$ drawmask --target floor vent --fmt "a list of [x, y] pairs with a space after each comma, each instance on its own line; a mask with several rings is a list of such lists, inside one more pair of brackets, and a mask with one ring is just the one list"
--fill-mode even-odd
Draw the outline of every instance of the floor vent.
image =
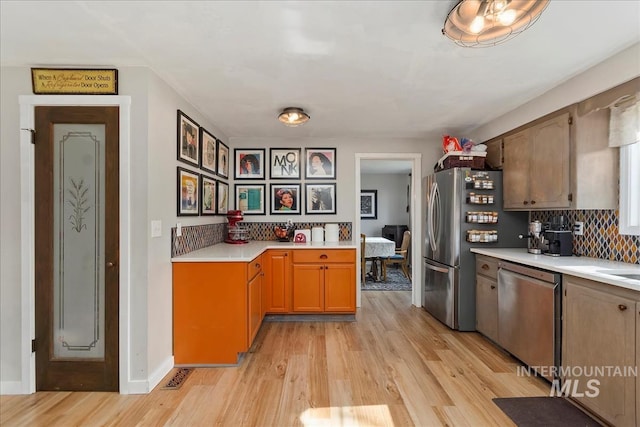
[[183, 385], [187, 378], [193, 370], [192, 368], [179, 368], [174, 375], [161, 389], [168, 390], [177, 390]]

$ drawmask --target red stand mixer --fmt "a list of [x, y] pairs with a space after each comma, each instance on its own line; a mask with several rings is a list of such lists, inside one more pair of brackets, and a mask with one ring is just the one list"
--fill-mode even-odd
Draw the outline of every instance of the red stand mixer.
[[229, 223], [228, 228], [228, 235], [224, 242], [234, 244], [244, 244], [248, 243], [247, 237], [248, 235], [248, 231], [246, 227], [243, 227], [237, 224], [243, 220], [242, 210], [229, 210], [227, 214], [227, 219]]

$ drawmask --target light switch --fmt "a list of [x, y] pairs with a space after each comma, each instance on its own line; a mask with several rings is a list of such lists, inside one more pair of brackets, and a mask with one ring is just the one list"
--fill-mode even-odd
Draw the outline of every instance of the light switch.
[[151, 236], [152, 238], [157, 237], [161, 237], [162, 233], [162, 224], [161, 220], [152, 220], [151, 223]]
[[178, 222], [176, 228], [176, 236], [178, 237], [182, 236], [182, 226], [180, 222]]

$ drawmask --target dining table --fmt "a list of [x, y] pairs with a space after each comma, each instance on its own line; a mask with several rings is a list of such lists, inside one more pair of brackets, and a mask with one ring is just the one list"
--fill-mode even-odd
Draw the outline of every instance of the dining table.
[[367, 236], [365, 240], [365, 247], [364, 254], [366, 259], [371, 261], [371, 268], [368, 274], [376, 281], [380, 281], [380, 277], [381, 265], [379, 269], [377, 263], [382, 262], [382, 259], [390, 257], [395, 254], [395, 242], [386, 238], [373, 236], [371, 237]]

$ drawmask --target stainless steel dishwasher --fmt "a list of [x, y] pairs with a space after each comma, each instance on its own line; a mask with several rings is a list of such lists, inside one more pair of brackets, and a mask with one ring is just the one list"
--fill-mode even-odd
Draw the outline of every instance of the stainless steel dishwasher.
[[550, 381], [554, 380], [551, 367], [559, 367], [561, 344], [561, 290], [561, 275], [555, 273], [502, 261], [498, 265], [498, 341], [503, 348], [531, 367], [545, 367], [539, 372]]

